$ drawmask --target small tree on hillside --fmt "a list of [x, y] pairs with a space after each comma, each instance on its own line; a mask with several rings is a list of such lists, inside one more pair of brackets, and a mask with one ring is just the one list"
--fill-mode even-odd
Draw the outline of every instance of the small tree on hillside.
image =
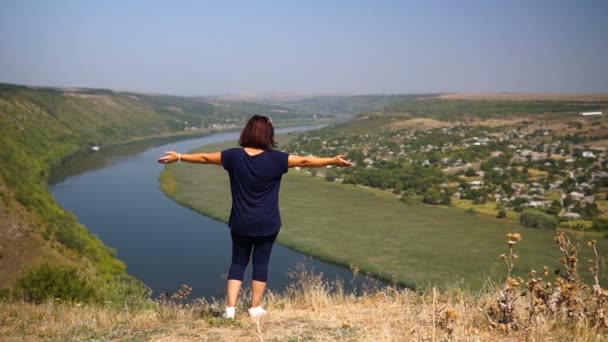
[[532, 209], [527, 209], [522, 212], [520, 216], [520, 224], [525, 227], [555, 230], [558, 225], [558, 221], [557, 217], [545, 213], [538, 210]]
[[438, 190], [434, 188], [430, 188], [424, 193], [423, 198], [423, 202], [425, 203], [434, 205], [441, 204], [442, 200], [442, 195], [439, 190]]

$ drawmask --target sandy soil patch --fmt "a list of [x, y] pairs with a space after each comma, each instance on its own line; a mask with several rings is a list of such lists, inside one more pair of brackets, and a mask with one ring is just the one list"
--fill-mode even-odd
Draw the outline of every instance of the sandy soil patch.
[[452, 127], [458, 124], [457, 123], [438, 120], [434, 119], [426, 118], [415, 118], [411, 119], [391, 123], [388, 128], [396, 130], [401, 129], [421, 130], [425, 130], [444, 127]]

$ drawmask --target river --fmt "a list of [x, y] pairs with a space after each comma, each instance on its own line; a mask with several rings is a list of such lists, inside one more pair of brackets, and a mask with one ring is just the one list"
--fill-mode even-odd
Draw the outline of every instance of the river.
[[[164, 166], [155, 161], [166, 150], [187, 151], [209, 144], [238, 139], [238, 132], [222, 132], [203, 137], [167, 143], [160, 146], [146, 147], [119, 146], [71, 159], [54, 172], [49, 189], [63, 207], [73, 212], [84, 225], [107, 245], [115, 249], [119, 258], [126, 263], [128, 272], [142, 281], [152, 289], [154, 298], [162, 293], [174, 293], [183, 283], [193, 287], [192, 298], [219, 298], [225, 294], [225, 278], [231, 258], [229, 229], [226, 225], [179, 205], [165, 195], [160, 189], [158, 179]], [[353, 280], [350, 269], [315, 259], [277, 244], [273, 250], [270, 264], [269, 289], [284, 290], [293, 280], [288, 274], [300, 263], [317, 272], [322, 272], [328, 280], [341, 279], [347, 289], [361, 288], [366, 280], [359, 278]], [[293, 127], [279, 130], [277, 134], [308, 130], [317, 127]], [[246, 279], [250, 279], [250, 266], [246, 274]]]

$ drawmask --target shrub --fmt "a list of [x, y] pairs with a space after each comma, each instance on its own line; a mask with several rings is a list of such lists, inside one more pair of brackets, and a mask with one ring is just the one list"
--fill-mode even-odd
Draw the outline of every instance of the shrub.
[[325, 179], [326, 181], [333, 182], [337, 177], [338, 176], [336, 172], [332, 170], [327, 170], [325, 174]]
[[496, 217], [496, 218], [503, 219], [501, 218], [506, 218], [506, 212], [505, 208], [503, 208], [501, 207]]
[[538, 210], [528, 209], [524, 210], [520, 216], [520, 224], [525, 227], [555, 230], [558, 225], [558, 219], [554, 216], [545, 213]]
[[424, 193], [423, 198], [423, 202], [427, 204], [430, 204], [435, 205], [440, 204], [442, 200], [442, 196], [440, 192], [436, 189], [434, 188], [430, 188]]
[[592, 229], [596, 231], [608, 231], [608, 219], [600, 218], [598, 218], [594, 220], [592, 224]]
[[407, 189], [409, 190], [404, 191], [400, 199], [403, 202], [407, 204], [413, 204], [422, 202], [423, 198], [422, 196], [416, 194], [415, 190], [411, 189]]
[[51, 299], [60, 299], [68, 301], [88, 302], [95, 301], [96, 297], [95, 287], [81, 276], [76, 268], [67, 266], [58, 266], [50, 265], [45, 263], [27, 273], [17, 280], [15, 287], [15, 292], [17, 296], [24, 300], [39, 303]]

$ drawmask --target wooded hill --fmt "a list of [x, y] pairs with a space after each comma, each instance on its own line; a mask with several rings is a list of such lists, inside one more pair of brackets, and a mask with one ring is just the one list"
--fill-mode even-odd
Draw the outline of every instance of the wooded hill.
[[[116, 258], [114, 252], [86, 230], [73, 215], [60, 207], [47, 189], [48, 176], [64, 159], [79, 153], [92, 153], [93, 147], [151, 137], [208, 133], [217, 130], [239, 128], [251, 114], [271, 115], [278, 126], [312, 121], [286, 107], [243, 102], [211, 101], [199, 98], [129, 93], [100, 89], [73, 89], [45, 88], [0, 84], [0, 228], [0, 287], [5, 295], [9, 294], [8, 288], [21, 278], [25, 271], [43, 263], [62, 265], [65, 275], [80, 276], [105, 285], [90, 295], [96, 298], [107, 298], [112, 290], [98, 290], [104, 288], [121, 289], [112, 294], [117, 298], [134, 289], [142, 289], [135, 280], [126, 275], [124, 264]], [[23, 279], [19, 283], [21, 287], [26, 286]], [[124, 283], [136, 285], [124, 287]]]

